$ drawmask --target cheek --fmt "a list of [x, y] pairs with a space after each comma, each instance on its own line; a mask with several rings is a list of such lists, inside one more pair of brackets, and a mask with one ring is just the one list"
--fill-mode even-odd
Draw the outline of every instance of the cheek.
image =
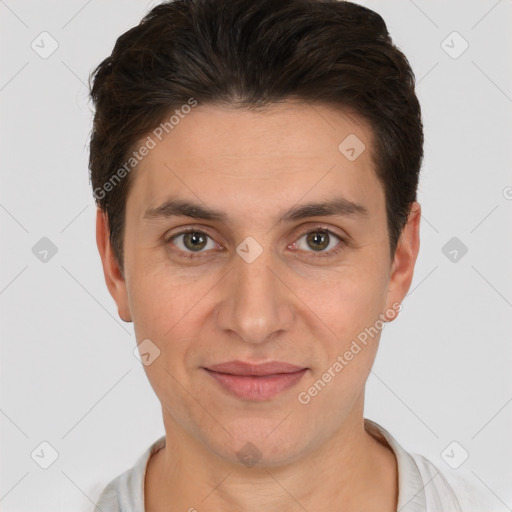
[[346, 340], [348, 336], [353, 336], [366, 327], [373, 325], [385, 308], [387, 283], [384, 269], [376, 266], [345, 269], [341, 272], [333, 273], [332, 277], [322, 290], [320, 294], [316, 293], [317, 310], [321, 312], [320, 316], [340, 338]]
[[135, 269], [127, 285], [134, 327], [139, 330], [141, 336], [159, 338], [173, 336], [173, 329], [186, 319], [187, 314], [193, 309], [200, 296], [202, 287], [193, 282], [184, 282], [173, 273], [166, 269], [155, 271], [158, 267], [153, 266], [144, 268]]
[[320, 358], [321, 362], [315, 369], [314, 381], [320, 379], [319, 386], [326, 384], [330, 391], [321, 394], [326, 401], [331, 393], [336, 396], [355, 397], [363, 387], [374, 361], [384, 323], [381, 316], [385, 307], [385, 280], [378, 281], [380, 276], [352, 271], [344, 274], [331, 282], [328, 291], [324, 291], [321, 302], [314, 309], [320, 312], [319, 317], [329, 328], [322, 342], [323, 348]]
[[[200, 348], [200, 339], [209, 337], [204, 335], [203, 330], [208, 329], [209, 294], [219, 279], [211, 276], [195, 280], [180, 277], [177, 273], [166, 269], [148, 272], [138, 272], [137, 278], [128, 283], [131, 297], [132, 316], [137, 343], [149, 338], [156, 346], [160, 354], [153, 365], [144, 368], [153, 386], [165, 386], [164, 393], [167, 388], [175, 388], [189, 379], [187, 373], [198, 365], [198, 355], [203, 354], [204, 350]], [[174, 381], [171, 376], [176, 378], [178, 382]]]
[[332, 283], [329, 292], [324, 294], [315, 307], [320, 312], [319, 317], [329, 328], [318, 342], [317, 354], [319, 358], [310, 379], [304, 382], [301, 390], [304, 394], [302, 403], [310, 401], [313, 405], [308, 411], [329, 409], [331, 403], [339, 404], [330, 416], [330, 421], [340, 421], [359, 398], [369, 374], [376, 355], [381, 334], [384, 323], [380, 317], [384, 303], [384, 295], [380, 289], [376, 289], [372, 278], [365, 279], [357, 278], [350, 279], [346, 277]]
[[199, 311], [197, 286], [176, 284], [176, 279], [154, 273], [145, 275], [141, 273], [130, 284], [130, 291], [132, 298], [132, 317], [137, 343], [152, 340], [149, 346], [157, 355], [151, 363], [144, 366], [144, 370], [151, 385], [159, 399], [174, 411], [184, 411], [193, 406], [193, 402], [184, 390], [188, 385], [189, 377], [187, 373], [190, 369], [186, 353], [194, 343], [197, 332], [194, 326], [198, 323], [197, 316]]

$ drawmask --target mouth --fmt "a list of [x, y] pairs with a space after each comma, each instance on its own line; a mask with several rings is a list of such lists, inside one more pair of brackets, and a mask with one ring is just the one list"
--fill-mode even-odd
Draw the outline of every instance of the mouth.
[[287, 363], [273, 361], [256, 365], [239, 361], [232, 361], [203, 368], [225, 391], [240, 398], [253, 401], [263, 401], [268, 400], [296, 385], [309, 369]]

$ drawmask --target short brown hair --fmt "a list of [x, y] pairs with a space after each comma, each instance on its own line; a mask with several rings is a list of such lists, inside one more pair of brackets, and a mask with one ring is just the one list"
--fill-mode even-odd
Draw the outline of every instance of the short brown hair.
[[352, 110], [369, 122], [375, 141], [373, 151], [376, 174], [384, 187], [390, 250], [392, 257], [412, 204], [415, 200], [423, 152], [423, 130], [420, 107], [415, 91], [414, 75], [405, 56], [393, 43], [381, 16], [368, 8], [346, 1], [326, 0], [174, 0], [157, 5], [139, 23], [118, 38], [111, 55], [101, 62], [90, 75], [90, 95], [96, 107], [90, 145], [89, 170], [96, 203], [107, 213], [110, 239], [117, 262], [123, 273], [123, 247], [126, 199], [133, 173], [120, 171], [142, 138], [162, 123], [176, 109], [193, 101], [206, 104], [230, 105], [238, 108], [257, 109], [288, 99], [319, 102]]

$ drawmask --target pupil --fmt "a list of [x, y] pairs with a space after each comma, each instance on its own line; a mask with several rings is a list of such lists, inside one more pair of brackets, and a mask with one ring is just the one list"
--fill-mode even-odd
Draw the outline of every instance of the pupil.
[[[184, 242], [188, 249], [193, 249], [191, 250], [199, 249], [203, 248], [203, 247], [205, 243], [205, 238], [202, 234], [195, 232], [190, 232], [192, 233], [187, 233], [184, 238]], [[191, 242], [191, 244], [190, 244], [186, 242]]]
[[[314, 232], [308, 236], [308, 243], [313, 241], [313, 245], [312, 248], [316, 250], [319, 249], [319, 250], [324, 249], [328, 246], [328, 234], [324, 232]], [[317, 244], [317, 242], [320, 242], [320, 245]]]

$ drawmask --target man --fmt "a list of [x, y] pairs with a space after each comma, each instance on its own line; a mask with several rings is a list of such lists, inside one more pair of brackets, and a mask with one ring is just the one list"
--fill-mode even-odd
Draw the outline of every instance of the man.
[[161, 404], [166, 435], [151, 445], [133, 467], [112, 481], [98, 498], [97, 511], [200, 511], [323, 510], [403, 512], [480, 510], [475, 493], [449, 481], [424, 457], [407, 453], [386, 430], [363, 417], [365, 384], [375, 358], [383, 325], [397, 317], [411, 283], [419, 246], [420, 206], [415, 198], [423, 152], [421, 113], [408, 60], [393, 44], [379, 14], [350, 2], [306, 0], [180, 0], [156, 6], [140, 23], [119, 38], [112, 53], [94, 72], [91, 95], [96, 107], [90, 154], [91, 180], [97, 204], [97, 240], [107, 285], [123, 321], [132, 322], [146, 374]]

